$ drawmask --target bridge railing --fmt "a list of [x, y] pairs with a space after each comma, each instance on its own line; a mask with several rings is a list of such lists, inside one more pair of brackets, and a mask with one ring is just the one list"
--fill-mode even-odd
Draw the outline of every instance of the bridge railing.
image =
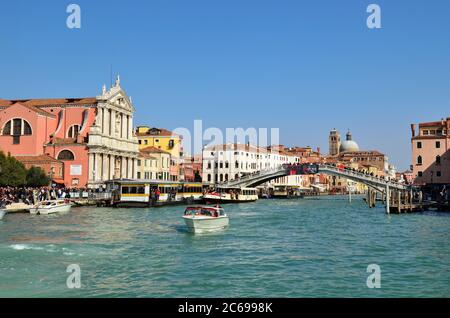
[[322, 169], [326, 169], [334, 171], [342, 175], [352, 176], [358, 178], [369, 181], [373, 183], [385, 186], [398, 187], [407, 188], [408, 186], [402, 183], [395, 181], [379, 177], [373, 176], [372, 175], [357, 171], [352, 170], [348, 168], [342, 168], [330, 165], [324, 164], [320, 165], [321, 170]]
[[235, 179], [219, 183], [218, 182], [219, 187], [221, 185], [227, 185], [235, 183], [239, 183], [254, 179], [259, 177], [263, 177], [269, 175], [279, 172], [285, 171], [286, 169], [283, 165], [278, 167], [264, 170], [260, 170], [254, 173], [249, 174], [238, 178], [239, 179]]

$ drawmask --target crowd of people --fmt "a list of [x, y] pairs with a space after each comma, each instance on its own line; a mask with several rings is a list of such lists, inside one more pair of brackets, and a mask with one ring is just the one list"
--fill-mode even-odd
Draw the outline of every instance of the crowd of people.
[[88, 193], [88, 195], [94, 193], [102, 192], [104, 190], [102, 188], [96, 189], [76, 188], [54, 187], [43, 187], [39, 188], [25, 187], [0, 187], [0, 207], [5, 206], [12, 203], [17, 203], [22, 202], [28, 205], [32, 205], [42, 201], [60, 199], [69, 199], [75, 193]]

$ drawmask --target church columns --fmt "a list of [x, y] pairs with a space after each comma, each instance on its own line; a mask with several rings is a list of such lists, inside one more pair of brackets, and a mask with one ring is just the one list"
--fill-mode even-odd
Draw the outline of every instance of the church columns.
[[94, 167], [94, 155], [93, 153], [89, 153], [88, 166], [89, 166], [88, 175], [88, 181], [93, 181], [94, 179], [94, 173], [93, 175]]
[[110, 123], [110, 135], [111, 137], [115, 137], [116, 135], [116, 129], [115, 125], [116, 117], [116, 112], [115, 110], [111, 110]]
[[109, 172], [109, 179], [114, 179], [115, 177], [115, 157], [114, 155], [110, 155], [109, 158], [109, 167], [110, 165]]
[[103, 159], [103, 155], [99, 154], [95, 154], [96, 160], [95, 158], [96, 166], [95, 181], [101, 181], [102, 179], [102, 169]]
[[127, 165], [128, 163], [127, 172], [127, 178], [131, 178], [129, 179], [133, 178], [132, 169], [132, 160], [131, 158], [127, 158]]
[[129, 114], [127, 117], [128, 127], [128, 134], [127, 138], [130, 139], [133, 135], [133, 127], [132, 118]]
[[102, 176], [102, 180], [104, 181], [109, 180], [109, 173], [110, 175], [109, 168], [109, 159], [107, 154], [103, 154], [102, 169], [103, 171]]
[[127, 117], [126, 115], [122, 113], [121, 117], [122, 123], [122, 133], [121, 138], [122, 138], [126, 139], [127, 137], [128, 131], [127, 133], [128, 127], [128, 122]]
[[137, 162], [138, 159], [133, 159], [133, 178], [136, 179], [137, 177], [137, 173], [138, 169]]
[[109, 113], [108, 109], [104, 108], [103, 109], [103, 118], [102, 133], [105, 134], [109, 134], [109, 126], [110, 122]]
[[126, 178], [126, 172], [127, 166], [126, 159], [125, 157], [121, 157], [121, 166], [120, 177], [122, 178]]
[[102, 130], [103, 124], [103, 109], [104, 111], [103, 107], [100, 107], [99, 106], [98, 111], [96, 118], [96, 122], [97, 126], [99, 126]]

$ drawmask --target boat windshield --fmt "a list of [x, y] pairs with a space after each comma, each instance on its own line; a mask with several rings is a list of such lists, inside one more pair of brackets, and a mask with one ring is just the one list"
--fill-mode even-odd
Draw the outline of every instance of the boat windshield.
[[185, 215], [188, 216], [204, 216], [215, 217], [221, 216], [225, 215], [223, 209], [203, 207], [190, 207], [192, 208], [187, 208], [185, 211]]

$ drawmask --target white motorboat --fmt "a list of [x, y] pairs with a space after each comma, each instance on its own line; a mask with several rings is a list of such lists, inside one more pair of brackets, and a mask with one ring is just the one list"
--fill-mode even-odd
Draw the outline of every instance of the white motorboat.
[[210, 207], [208, 206], [194, 206], [186, 208], [183, 218], [189, 231], [195, 233], [200, 233], [220, 230], [228, 227], [229, 223], [229, 219], [222, 208], [219, 206]]
[[8, 212], [4, 209], [0, 209], [0, 220], [2, 220], [7, 213]]
[[48, 201], [44, 201], [40, 202], [30, 209], [30, 213], [33, 214], [40, 214], [45, 215], [55, 213], [62, 213], [69, 212], [71, 208], [71, 203], [65, 200], [50, 200]]
[[24, 203], [12, 203], [10, 204], [5, 206], [5, 210], [9, 213], [20, 213], [29, 212], [30, 208], [34, 207], [32, 206], [34, 205], [28, 205]]

